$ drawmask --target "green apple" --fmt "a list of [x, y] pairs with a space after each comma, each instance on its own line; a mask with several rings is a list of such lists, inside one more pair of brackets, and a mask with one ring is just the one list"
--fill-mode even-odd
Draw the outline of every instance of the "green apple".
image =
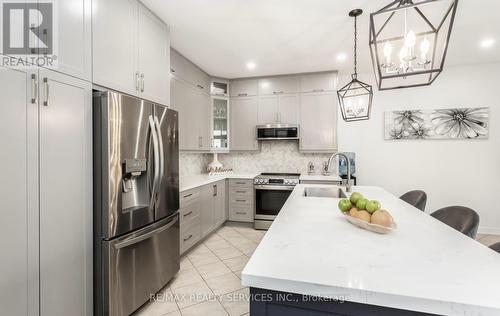
[[381, 205], [378, 201], [374, 200], [370, 200], [366, 205], [366, 209], [369, 213], [373, 214], [373, 213], [381, 208]]
[[354, 204], [355, 204], [359, 201], [358, 200], [363, 198], [363, 195], [362, 194], [358, 192], [353, 192], [355, 193], [352, 193], [350, 197], [350, 201]]
[[364, 198], [362, 198], [357, 201], [356, 206], [359, 210], [366, 210], [366, 206], [368, 202], [368, 199]]
[[347, 212], [352, 208], [352, 204], [350, 200], [346, 199], [343, 199], [339, 201], [338, 205], [339, 209], [343, 212]]

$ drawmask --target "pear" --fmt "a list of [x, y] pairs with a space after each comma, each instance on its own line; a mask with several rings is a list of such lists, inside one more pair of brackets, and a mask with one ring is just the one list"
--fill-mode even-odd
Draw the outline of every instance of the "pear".
[[371, 223], [389, 228], [393, 228], [393, 219], [391, 215], [387, 210], [381, 209], [374, 212], [371, 217]]

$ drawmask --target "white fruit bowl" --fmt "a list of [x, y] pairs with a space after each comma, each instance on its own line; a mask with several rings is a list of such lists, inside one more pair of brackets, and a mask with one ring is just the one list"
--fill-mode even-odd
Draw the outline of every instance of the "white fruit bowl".
[[354, 225], [363, 229], [369, 230], [370, 231], [381, 234], [387, 234], [391, 232], [396, 229], [397, 229], [397, 225], [393, 220], [392, 227], [392, 228], [387, 227], [375, 224], [372, 224], [354, 217], [342, 212], [342, 213], [349, 222]]

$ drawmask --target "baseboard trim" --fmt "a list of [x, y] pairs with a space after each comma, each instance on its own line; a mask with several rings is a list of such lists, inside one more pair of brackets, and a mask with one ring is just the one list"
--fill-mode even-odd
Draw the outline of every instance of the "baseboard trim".
[[500, 228], [496, 227], [480, 226], [478, 230], [479, 233], [481, 234], [496, 235], [500, 235]]

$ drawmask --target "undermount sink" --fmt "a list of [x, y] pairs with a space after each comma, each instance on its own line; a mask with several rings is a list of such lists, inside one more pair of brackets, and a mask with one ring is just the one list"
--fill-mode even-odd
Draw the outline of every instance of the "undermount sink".
[[318, 187], [320, 188], [314, 187], [306, 187], [304, 190], [304, 196], [307, 197], [314, 197], [335, 198], [345, 198], [347, 197], [343, 190], [341, 188], [337, 187], [328, 188]]

